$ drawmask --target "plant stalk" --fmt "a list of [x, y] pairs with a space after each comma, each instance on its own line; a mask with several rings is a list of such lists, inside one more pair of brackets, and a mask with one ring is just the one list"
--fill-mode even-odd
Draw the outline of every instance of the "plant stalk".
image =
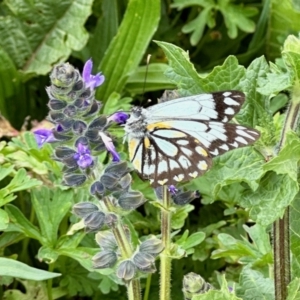
[[[133, 252], [132, 246], [131, 246], [130, 242], [127, 237], [123, 226], [121, 223], [118, 223], [112, 230], [113, 233], [121, 253], [123, 259], [128, 259], [132, 256]], [[138, 279], [134, 279], [127, 285], [128, 299], [131, 300], [141, 300], [141, 293], [140, 280]], [[112, 206], [108, 197], [104, 197], [103, 200], [106, 207], [108, 211], [112, 212], [113, 211]]]
[[164, 251], [160, 254], [160, 300], [171, 300], [171, 260], [170, 256], [171, 244], [171, 210], [170, 212], [171, 200], [170, 195], [167, 186], [163, 186], [163, 208], [161, 212], [161, 230], [162, 242], [164, 247]]
[[[275, 300], [283, 300], [287, 299], [287, 287], [291, 280], [290, 267], [290, 250], [289, 213], [290, 213], [288, 206], [282, 219], [275, 221], [273, 225], [274, 241], [273, 247], [274, 253], [274, 269], [275, 291]], [[279, 145], [278, 152], [282, 149], [286, 142], [286, 138], [287, 134], [290, 130], [295, 130], [297, 126], [299, 118], [300, 106], [300, 83], [297, 81], [294, 87], [292, 99], [286, 115], [285, 123], [283, 128]]]

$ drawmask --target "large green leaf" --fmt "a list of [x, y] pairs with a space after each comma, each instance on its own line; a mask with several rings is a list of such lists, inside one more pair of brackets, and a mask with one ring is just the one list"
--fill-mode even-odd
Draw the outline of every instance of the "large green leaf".
[[30, 280], [40, 281], [49, 279], [57, 277], [61, 275], [62, 274], [50, 272], [34, 268], [27, 265], [18, 261], [12, 259], [1, 257], [0, 260], [0, 276], [8, 276]]
[[70, 54], [72, 50], [79, 50], [84, 46], [88, 39], [88, 35], [83, 26], [91, 11], [92, 0], [59, 0], [51, 1], [43, 0], [39, 1], [13, 0], [8, 0], [4, 3], [8, 6], [8, 14], [4, 17], [0, 19], [0, 46], [10, 57], [14, 62], [17, 68], [27, 73], [47, 74], [54, 63], [65, 60]]
[[269, 59], [280, 57], [280, 53], [282, 45], [285, 39], [289, 34], [293, 33], [297, 34], [300, 30], [300, 21], [299, 23], [300, 16], [300, 12], [295, 10], [292, 3], [292, 0], [272, 0], [271, 3], [270, 19], [269, 22], [268, 32], [266, 36], [267, 41], [266, 50]]
[[145, 1], [141, 0], [130, 0], [124, 17], [117, 34], [111, 42], [99, 67], [99, 70], [101, 70], [107, 79], [103, 85], [97, 90], [96, 97], [102, 101], [106, 101], [112, 92], [121, 92], [125, 85], [129, 76], [137, 67], [147, 47], [149, 42], [157, 28], [160, 16], [160, 0], [149, 0]]

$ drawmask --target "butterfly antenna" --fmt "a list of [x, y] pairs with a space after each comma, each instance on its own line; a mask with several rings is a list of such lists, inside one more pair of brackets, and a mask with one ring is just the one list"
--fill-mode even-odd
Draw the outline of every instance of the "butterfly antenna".
[[149, 65], [151, 57], [151, 55], [150, 53], [147, 57], [147, 61], [145, 62], [147, 62], [146, 66], [146, 70], [145, 75], [143, 87], [143, 92], [142, 92], [144, 96], [146, 83], [148, 73]]

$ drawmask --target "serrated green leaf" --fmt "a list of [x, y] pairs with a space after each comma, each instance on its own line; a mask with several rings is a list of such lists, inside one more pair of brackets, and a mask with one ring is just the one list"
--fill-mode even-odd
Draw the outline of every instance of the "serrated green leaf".
[[288, 295], [287, 300], [299, 300], [300, 298], [300, 279], [298, 278], [294, 278], [290, 284], [288, 286]]
[[15, 260], [2, 257], [0, 259], [0, 275], [3, 276], [11, 276], [16, 278], [20, 278], [30, 280], [41, 281], [60, 276], [62, 274], [50, 272], [34, 268]]
[[239, 285], [236, 290], [236, 294], [244, 300], [262, 299], [263, 300], [274, 300], [274, 281], [270, 278], [266, 278], [259, 272], [246, 267], [242, 271], [240, 278]]
[[190, 63], [188, 54], [178, 47], [168, 43], [155, 41], [161, 47], [162, 47], [168, 59], [170, 67], [164, 74], [178, 87], [180, 96], [193, 95], [206, 92], [230, 90], [238, 89], [240, 80], [245, 75], [245, 68], [239, 65], [236, 57], [230, 56], [226, 59], [222, 66], [215, 67], [212, 72], [205, 76], [199, 76], [196, 71], [193, 64]]
[[260, 154], [256, 152], [253, 148], [247, 147], [234, 150], [226, 153], [214, 159], [214, 164], [210, 171], [187, 185], [196, 191], [197, 186], [208, 186], [210, 195], [214, 199], [218, 199], [220, 193], [222, 188], [228, 185], [239, 182], [246, 182], [254, 191], [259, 185], [259, 180], [264, 173], [262, 168], [264, 162]]
[[250, 209], [250, 217], [258, 223], [264, 226], [268, 225], [272, 223], [277, 219], [282, 217], [287, 206], [291, 204], [297, 194], [299, 190], [298, 183], [293, 180], [289, 175], [278, 175], [274, 172], [269, 172], [261, 179], [259, 187], [255, 192], [251, 191], [245, 192], [241, 200], [240, 205], [246, 208]]
[[106, 101], [113, 91], [120, 93], [124, 87], [130, 74], [136, 69], [147, 47], [149, 42], [157, 27], [160, 16], [160, 0], [154, 0], [142, 1], [138, 0], [130, 0], [124, 17], [120, 26], [117, 34], [110, 44], [98, 69], [105, 75], [108, 80], [96, 91], [96, 98]]
[[51, 69], [53, 64], [59, 61], [65, 60], [70, 54], [72, 50], [79, 50], [84, 46], [88, 39], [88, 35], [83, 26], [91, 11], [92, 0], [77, 0], [73, 1], [69, 0], [59, 1], [55, 3], [45, 0], [33, 3], [21, 0], [9, 0], [5, 2], [9, 10], [9, 14], [0, 20], [0, 45], [9, 55], [13, 60], [19, 69], [27, 73], [47, 74]]
[[295, 36], [291, 35], [289, 35], [285, 41], [284, 46], [283, 44], [282, 56], [291, 73], [292, 78], [297, 82], [300, 80], [300, 39]]
[[241, 89], [245, 92], [247, 97], [242, 109], [236, 117], [241, 124], [246, 125], [253, 127], [261, 123], [261, 120], [267, 119], [268, 117], [271, 123], [271, 116], [272, 115], [268, 114], [269, 110], [269, 102], [268, 97], [264, 96], [257, 92], [257, 88], [262, 78], [264, 78], [269, 70], [269, 67], [264, 57], [262, 56], [253, 61], [248, 67], [244, 76], [241, 80], [239, 85]]
[[54, 247], [57, 241], [58, 230], [60, 223], [67, 213], [69, 212], [73, 202], [74, 193], [73, 190], [63, 191], [59, 189], [51, 190], [45, 187], [38, 190], [36, 189], [32, 191], [32, 196], [31, 200], [36, 213], [40, 228], [43, 236], [47, 241], [47, 245]]

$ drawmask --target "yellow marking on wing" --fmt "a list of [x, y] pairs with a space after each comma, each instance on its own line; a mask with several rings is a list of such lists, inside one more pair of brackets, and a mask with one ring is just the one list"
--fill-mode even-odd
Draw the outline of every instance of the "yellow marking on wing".
[[196, 144], [200, 144], [200, 141], [198, 139], [194, 139], [194, 141]]
[[134, 168], [140, 172], [141, 172], [141, 160], [137, 159], [134, 159], [134, 161], [132, 161], [132, 164]]
[[144, 140], [144, 144], [145, 148], [149, 148], [150, 146], [150, 142], [149, 138], [145, 137]]
[[136, 148], [138, 144], [138, 140], [134, 139], [131, 139], [129, 142], [129, 154], [130, 160], [132, 160], [134, 156], [136, 149]]
[[172, 128], [171, 123], [172, 122], [158, 122], [150, 124], [146, 127], [148, 131], [153, 131], [155, 129], [168, 129]]
[[179, 182], [183, 180], [184, 179], [184, 175], [183, 174], [179, 174], [179, 175], [174, 176], [174, 180]]
[[206, 162], [204, 161], [200, 161], [197, 166], [200, 170], [207, 170], [208, 166]]
[[202, 147], [198, 146], [194, 149], [198, 152], [198, 153], [202, 155], [207, 157], [208, 155], [208, 154]]

